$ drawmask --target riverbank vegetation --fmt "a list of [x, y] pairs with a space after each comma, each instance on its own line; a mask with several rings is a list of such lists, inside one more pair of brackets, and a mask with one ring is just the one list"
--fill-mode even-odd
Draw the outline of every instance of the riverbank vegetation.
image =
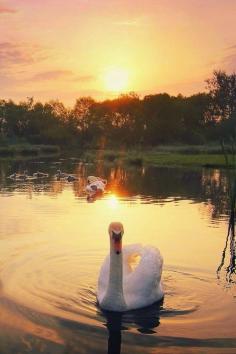
[[1, 146], [0, 147], [0, 157], [18, 157], [33, 156], [37, 156], [39, 157], [51, 155], [56, 155], [60, 153], [60, 150], [58, 146], [54, 145], [35, 145], [24, 143], [19, 143], [17, 144], [5, 144]]
[[[195, 166], [200, 167], [211, 167], [213, 168], [226, 167], [225, 160], [223, 155], [216, 146], [209, 152], [203, 149], [203, 146], [200, 146], [198, 151], [196, 145], [192, 151], [191, 146], [181, 146], [166, 146], [168, 147], [162, 146], [161, 149], [157, 148], [145, 150], [136, 149], [126, 150], [89, 150], [84, 152], [83, 157], [84, 161], [89, 162], [105, 161], [108, 162], [124, 163], [129, 165], [138, 166], [148, 165], [159, 166], [185, 166], [191, 167]], [[232, 168], [231, 163], [227, 167]]]
[[[181, 95], [171, 96], [166, 93], [150, 95], [141, 98], [134, 93], [124, 94], [115, 99], [97, 102], [90, 97], [84, 97], [77, 99], [73, 108], [66, 108], [62, 102], [52, 101], [45, 103], [35, 102], [33, 98], [28, 98], [25, 102], [16, 103], [11, 100], [0, 100], [0, 142], [1, 152], [15, 150], [9, 147], [21, 143], [35, 145], [56, 145], [65, 150], [72, 149], [98, 149], [129, 150], [134, 149], [156, 151], [163, 149], [164, 153], [170, 152], [170, 146], [178, 146], [181, 152], [189, 155], [186, 159], [190, 158], [190, 149], [188, 145], [192, 145], [192, 154], [199, 154], [199, 150], [194, 146], [215, 146], [211, 149], [218, 153], [220, 149], [213, 143], [227, 140], [229, 136], [235, 135], [236, 119], [236, 74], [229, 75], [223, 72], [219, 71], [213, 73], [212, 78], [207, 81], [208, 91], [187, 97]], [[165, 154], [163, 158], [169, 157]]]

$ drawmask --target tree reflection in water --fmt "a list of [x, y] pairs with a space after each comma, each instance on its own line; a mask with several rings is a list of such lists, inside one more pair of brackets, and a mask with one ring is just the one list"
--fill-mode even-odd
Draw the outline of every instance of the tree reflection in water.
[[226, 252], [228, 248], [228, 243], [229, 245], [229, 264], [226, 268], [226, 278], [227, 282], [233, 282], [232, 275], [236, 274], [236, 253], [235, 232], [235, 212], [236, 190], [236, 179], [234, 182], [233, 190], [231, 194], [231, 207], [229, 220], [228, 229], [225, 246], [223, 250], [222, 255], [221, 263], [218, 268], [217, 271], [218, 279], [220, 276], [220, 272], [225, 262]]
[[[235, 252], [236, 254], [235, 231], [235, 220], [236, 198], [236, 143], [235, 136], [231, 136], [231, 144], [230, 148], [226, 149], [224, 142], [222, 142], [222, 148], [225, 158], [227, 169], [228, 185], [230, 205], [230, 213], [229, 220], [228, 229], [225, 246], [222, 253], [222, 258], [221, 263], [217, 270], [218, 279], [220, 276], [220, 272], [225, 262], [226, 253], [229, 243], [229, 264], [226, 268], [226, 281], [229, 283], [235, 282], [232, 277], [236, 272], [236, 259]], [[232, 173], [230, 173], [230, 167], [234, 167]]]

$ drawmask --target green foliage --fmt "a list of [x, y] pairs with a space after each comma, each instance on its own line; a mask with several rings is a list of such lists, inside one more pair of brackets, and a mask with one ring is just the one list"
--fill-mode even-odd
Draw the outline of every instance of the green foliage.
[[206, 121], [211, 124], [214, 128], [215, 135], [222, 140], [227, 139], [236, 138], [236, 73], [227, 74], [223, 71], [214, 71], [212, 78], [206, 81], [208, 85], [210, 101], [205, 115], [206, 117]]
[[59, 147], [55, 145], [33, 145], [25, 143], [23, 144], [17, 143], [19, 144], [13, 144], [2, 146], [0, 146], [0, 157], [15, 157], [20, 156], [18, 157], [29, 156], [39, 156], [54, 155], [59, 153], [60, 151]]
[[201, 145], [213, 141], [217, 141], [221, 137], [236, 135], [236, 74], [227, 75], [223, 72], [213, 72], [213, 77], [207, 81], [210, 93], [201, 93], [187, 97], [181, 95], [171, 96], [166, 93], [145, 96], [142, 100], [136, 93], [124, 94], [112, 100], [106, 100], [102, 102], [97, 102], [90, 97], [80, 97], [71, 109], [67, 108], [60, 101], [50, 101], [46, 103], [36, 102], [31, 98], [17, 104], [12, 101], [0, 100], [0, 144], [15, 143], [19, 140], [33, 144], [53, 144], [68, 148], [127, 148], [136, 146], [143, 147], [151, 147], [163, 144], [188, 144]]
[[223, 120], [230, 119], [232, 115], [236, 114], [236, 75], [235, 73], [227, 75], [225, 71], [214, 71], [211, 79], [206, 80], [208, 87], [211, 100], [209, 108], [209, 112], [210, 114], [209, 118], [217, 122]]

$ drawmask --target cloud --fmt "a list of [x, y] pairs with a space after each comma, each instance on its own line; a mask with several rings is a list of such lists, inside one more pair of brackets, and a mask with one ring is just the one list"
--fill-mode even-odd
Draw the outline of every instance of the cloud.
[[130, 27], [135, 27], [140, 26], [140, 23], [136, 20], [133, 20], [129, 21], [121, 21], [113, 22], [113, 25], [121, 26]]
[[77, 75], [71, 71], [69, 70], [54, 70], [50, 71], [47, 71], [39, 73], [35, 75], [30, 79], [35, 80], [45, 81], [52, 80], [66, 80], [71, 81], [86, 82], [91, 81], [95, 79], [95, 77], [91, 75]]
[[50, 80], [67, 79], [73, 77], [73, 75], [72, 71], [66, 70], [52, 70], [54, 71], [50, 71], [42, 72], [37, 74], [32, 77], [33, 80], [38, 80], [42, 81], [47, 80], [45, 81]]
[[74, 81], [83, 82], [87, 82], [94, 81], [96, 79], [95, 76], [91, 75], [77, 75], [76, 77], [75, 75]]
[[236, 45], [232, 45], [234, 46], [231, 46], [225, 49], [229, 50], [236, 49]]
[[221, 52], [218, 56], [216, 54], [214, 59], [215, 60], [213, 60], [207, 64], [207, 66], [211, 71], [218, 70], [222, 70], [228, 72], [235, 72], [236, 70], [236, 45], [232, 45], [229, 47], [223, 48]]
[[20, 43], [4, 42], [0, 42], [0, 71], [4, 69], [9, 69], [13, 66], [18, 65], [28, 65], [42, 60], [46, 58], [45, 55], [42, 55], [42, 49], [39, 47], [35, 45], [28, 45]]
[[33, 58], [32, 53], [23, 49], [19, 47], [19, 45], [8, 42], [1, 42], [0, 45], [0, 61], [1, 65], [6, 66], [9, 64], [20, 64], [18, 63], [24, 64], [28, 64], [34, 62]]
[[9, 13], [14, 13], [17, 11], [1, 3], [0, 4], [0, 14]]
[[112, 23], [114, 26], [127, 27], [141, 27], [145, 26], [150, 25], [150, 24], [147, 17], [145, 16], [140, 17], [131, 19], [129, 19], [125, 20], [125, 19], [117, 21], [113, 21]]
[[232, 46], [227, 48], [227, 53], [222, 59], [220, 63], [220, 64], [223, 68], [224, 69], [230, 71], [236, 71], [236, 45], [234, 45]]

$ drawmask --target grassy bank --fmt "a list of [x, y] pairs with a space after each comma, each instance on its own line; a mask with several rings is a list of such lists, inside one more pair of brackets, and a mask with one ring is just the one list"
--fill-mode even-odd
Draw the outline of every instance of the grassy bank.
[[84, 152], [84, 158], [89, 161], [105, 160], [111, 162], [117, 162], [139, 166], [145, 165], [162, 166], [190, 166], [215, 168], [222, 167], [226, 167], [224, 156], [219, 146], [161, 146], [154, 149], [144, 150], [136, 149], [138, 150], [92, 150]]
[[60, 150], [58, 146], [50, 145], [41, 145], [21, 144], [15, 144], [13, 145], [8, 145], [0, 146], [0, 158], [6, 158], [10, 157], [11, 158], [18, 157], [39, 156], [37, 157], [52, 155], [59, 154]]
[[143, 162], [148, 164], [155, 165], [159, 165], [188, 166], [213, 167], [214, 168], [221, 167], [225, 167], [225, 160], [223, 155], [217, 154], [191, 154], [167, 153], [161, 153], [157, 152], [153, 153], [152, 152], [142, 155]]
[[[136, 166], [150, 165], [157, 166], [169, 166], [210, 167], [215, 168], [222, 167], [226, 167], [225, 159], [220, 146], [216, 145], [202, 146], [193, 146], [183, 145], [175, 146], [172, 145], [168, 146], [159, 146], [152, 149], [124, 149], [118, 150], [114, 149], [100, 150], [86, 150], [82, 155], [82, 160], [89, 162], [95, 162], [102, 160], [112, 163], [118, 163]], [[59, 146], [46, 145], [14, 144], [16, 145], [0, 146], [0, 158], [5, 158], [42, 157], [58, 155], [60, 152]], [[69, 152], [67, 150], [63, 153], [74, 153], [78, 154], [78, 151]], [[229, 167], [233, 167], [231, 164]]]

